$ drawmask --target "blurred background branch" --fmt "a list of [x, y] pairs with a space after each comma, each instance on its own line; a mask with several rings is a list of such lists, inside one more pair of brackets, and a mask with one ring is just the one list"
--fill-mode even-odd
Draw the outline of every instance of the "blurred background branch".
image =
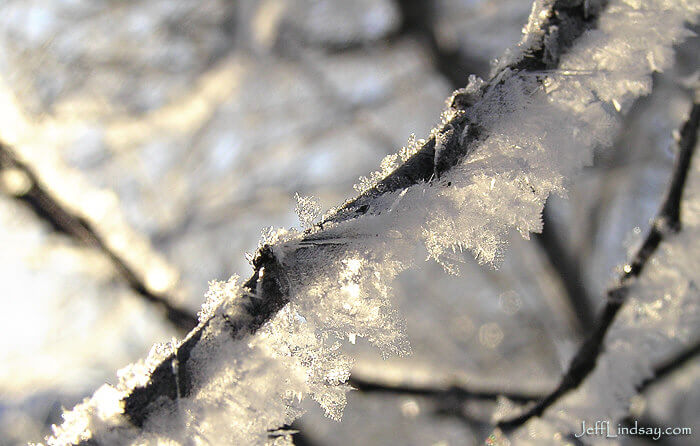
[[601, 353], [604, 339], [618, 312], [626, 302], [629, 291], [629, 284], [641, 274], [645, 266], [664, 239], [681, 230], [680, 208], [684, 188], [697, 142], [697, 135], [700, 124], [700, 104], [695, 103], [689, 113], [688, 119], [681, 128], [676, 159], [667, 191], [657, 214], [652, 221], [649, 232], [630, 260], [624, 266], [617, 284], [609, 289], [606, 294], [607, 302], [600, 314], [597, 323], [573, 358], [559, 385], [550, 393], [533, 407], [517, 417], [499, 421], [498, 426], [506, 431], [514, 429], [522, 425], [530, 419], [539, 416], [565, 394], [578, 387], [594, 368]]

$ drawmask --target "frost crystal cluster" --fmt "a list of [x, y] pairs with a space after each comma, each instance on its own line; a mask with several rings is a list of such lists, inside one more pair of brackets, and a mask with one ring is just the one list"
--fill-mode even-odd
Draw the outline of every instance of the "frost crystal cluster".
[[[470, 143], [468, 155], [453, 167], [413, 186], [371, 196], [356, 216], [329, 220], [311, 228], [317, 209], [304, 199], [300, 199], [300, 218], [311, 229], [303, 234], [285, 231], [269, 233], [266, 238], [276, 263], [275, 282], [284, 295], [274, 317], [258, 319], [267, 306], [265, 280], [258, 281], [254, 290], [231, 283], [213, 285], [207, 306], [202, 310], [200, 326], [181, 342], [153, 353], [153, 358], [129, 372], [116, 388], [106, 387], [68, 414], [49, 443], [57, 446], [93, 437], [101, 444], [290, 444], [289, 430], [277, 430], [301, 415], [300, 401], [308, 396], [317, 401], [331, 418], [341, 418], [352, 360], [343, 351], [343, 344], [362, 338], [389, 355], [409, 352], [402, 324], [389, 305], [393, 278], [412, 264], [418, 246], [425, 246], [429, 257], [436, 259], [450, 272], [458, 272], [464, 249], [471, 252], [480, 262], [495, 265], [502, 259], [508, 234], [516, 230], [525, 237], [541, 229], [541, 211], [549, 193], [565, 194], [568, 181], [582, 166], [590, 164], [594, 147], [611, 145], [620, 113], [626, 111], [634, 98], [651, 91], [651, 73], [671, 64], [671, 46], [687, 35], [683, 22], [697, 16], [700, 4], [688, 0], [609, 1], [594, 30], [586, 31], [561, 58], [557, 69], [536, 72], [496, 68], [496, 77], [487, 83], [473, 78], [464, 93], [471, 106], [464, 110], [447, 110], [442, 127], [434, 131], [436, 167], [449, 157], [448, 147], [442, 144], [451, 130], [443, 127], [451, 117], [461, 113], [467, 123], [462, 135], [453, 135], [462, 145], [477, 126], [480, 136]], [[640, 296], [633, 313], [625, 317], [629, 324], [653, 324], [654, 311], [683, 319], [695, 316], [682, 312], [682, 300], [698, 292], [686, 281], [664, 277], [686, 268], [682, 265], [662, 266], [675, 261], [673, 251], [664, 252], [649, 279], [657, 289], [660, 283], [686, 284]], [[162, 367], [171, 367], [178, 394], [160, 398], [138, 428], [124, 414], [124, 399], [147, 380], [159, 359]], [[417, 151], [421, 143], [409, 142], [409, 147], [385, 159], [380, 174], [362, 180], [358, 190], [367, 193]], [[618, 331], [611, 339], [611, 348], [619, 348], [620, 356], [601, 366], [602, 382], [617, 381], [615, 361], [624, 361], [625, 339], [635, 339]], [[544, 11], [552, 2], [536, 1], [520, 48], [533, 46]], [[191, 344], [183, 365], [167, 349], [174, 348], [176, 353]], [[502, 67], [523, 56], [516, 50], [500, 61]], [[674, 247], [694, 242], [691, 235], [676, 239]], [[180, 393], [185, 379], [195, 389], [186, 395]], [[597, 392], [594, 379], [590, 393], [608, 399], [607, 392]], [[255, 271], [261, 279], [274, 271], [262, 268]], [[658, 333], [660, 339], [681, 334]], [[645, 367], [628, 367], [633, 375]]]
[[297, 205], [295, 209], [303, 228], [307, 229], [313, 227], [314, 221], [321, 213], [321, 207], [317, 200], [309, 196], [301, 196], [297, 193], [295, 197], [297, 201]]

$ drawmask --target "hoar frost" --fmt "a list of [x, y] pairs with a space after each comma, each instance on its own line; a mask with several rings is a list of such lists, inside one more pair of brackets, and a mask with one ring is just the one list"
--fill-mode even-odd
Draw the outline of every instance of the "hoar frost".
[[[470, 251], [480, 262], [495, 265], [502, 259], [508, 235], [515, 230], [524, 236], [541, 229], [541, 211], [549, 193], [564, 194], [569, 179], [583, 166], [591, 163], [593, 147], [610, 145], [618, 124], [618, 111], [626, 111], [634, 98], [651, 91], [650, 73], [671, 64], [671, 45], [687, 35], [682, 23], [696, 16], [700, 4], [681, 0], [633, 2], [610, 0], [596, 30], [586, 32], [561, 60], [559, 69], [541, 73], [501, 71], [495, 86], [477, 95], [483, 84], [476, 78], [470, 80], [468, 119], [482, 127], [488, 137], [477, 142], [468, 157], [433, 181], [372, 198], [373, 213], [312, 228], [317, 209], [304, 199], [299, 199], [300, 218], [308, 233], [269, 229], [261, 243], [270, 246], [284, 273], [289, 292], [289, 303], [255, 333], [232, 340], [226, 325], [228, 320], [244, 321], [250, 317], [241, 309], [240, 298], [257, 296], [233, 282], [212, 285], [207, 304], [200, 314], [202, 339], [191, 352], [189, 369], [196, 371], [197, 391], [151, 414], [141, 430], [124, 420], [120, 401], [139, 380], [134, 375], [64, 414], [65, 424], [56, 428], [49, 444], [68, 444], [89, 436], [104, 444], [148, 443], [291, 444], [289, 433], [271, 434], [303, 414], [299, 402], [308, 396], [316, 400], [331, 418], [341, 418], [352, 360], [343, 351], [343, 345], [360, 338], [378, 347], [384, 355], [408, 353], [403, 323], [390, 306], [391, 284], [398, 273], [410, 267], [420, 244], [449, 271], [458, 273], [463, 251]], [[358, 192], [366, 192], [418, 150], [423, 143], [412, 139], [404, 150], [383, 160], [380, 172], [360, 181]], [[535, 4], [523, 45], [534, 38], [545, 2]], [[141, 365], [142, 378], [147, 380], [151, 364]]]
[[300, 196], [299, 194], [295, 194], [295, 196], [297, 203], [295, 210], [304, 229], [309, 229], [313, 227], [315, 219], [318, 218], [322, 210], [320, 205], [318, 199], [310, 196]]
[[[630, 413], [630, 406], [638, 392], [638, 387], [644, 380], [653, 376], [653, 366], [667, 360], [672, 353], [690, 347], [700, 337], [700, 290], [696, 284], [700, 265], [700, 163], [696, 153], [688, 177], [681, 205], [682, 228], [679, 233], [668, 236], [647, 264], [641, 276], [631, 285], [629, 297], [609, 331], [596, 367], [579, 387], [565, 396], [538, 418], [534, 418], [509, 437], [517, 445], [569, 445], [568, 434], [580, 432], [582, 420], [593, 426], [597, 420], [610, 420], [613, 427]], [[504, 409], [500, 416], [511, 417], [513, 412]], [[606, 440], [612, 445], [615, 440]]]
[[416, 153], [426, 141], [422, 139], [416, 139], [415, 134], [411, 134], [406, 145], [397, 153], [385, 156], [381, 162], [379, 170], [371, 173], [369, 177], [363, 176], [359, 178], [359, 182], [352, 187], [361, 194], [373, 188], [384, 178], [393, 172], [403, 163]]

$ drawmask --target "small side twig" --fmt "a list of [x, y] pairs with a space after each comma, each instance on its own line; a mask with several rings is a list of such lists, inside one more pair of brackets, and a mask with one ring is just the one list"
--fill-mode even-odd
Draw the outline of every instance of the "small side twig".
[[441, 399], [452, 399], [461, 401], [472, 400], [496, 400], [500, 395], [518, 403], [527, 403], [540, 399], [542, 395], [532, 393], [469, 389], [462, 386], [430, 387], [432, 386], [411, 386], [396, 384], [390, 384], [371, 381], [352, 376], [347, 382], [354, 388], [362, 392], [369, 393], [403, 394], [417, 396], [431, 397]]
[[637, 390], [641, 393], [671, 375], [685, 366], [692, 360], [700, 356], [700, 342], [698, 342], [658, 365], [655, 369], [653, 376], [649, 377], [637, 386]]
[[[650, 387], [660, 383], [675, 372], [679, 371], [692, 360], [697, 358], [700, 354], [700, 342], [697, 342], [688, 348], [683, 350], [677, 354], [662, 362], [655, 367], [653, 375], [645, 380], [636, 387], [639, 394], [643, 393]], [[654, 419], [648, 416], [637, 418], [630, 414], [619, 421], [619, 426], [632, 427], [635, 423], [646, 428], [662, 428]], [[641, 437], [640, 440], [646, 439], [646, 442], [658, 445], [671, 444], [664, 436], [657, 438]], [[583, 445], [584, 443], [572, 432], [565, 437], [576, 445]]]

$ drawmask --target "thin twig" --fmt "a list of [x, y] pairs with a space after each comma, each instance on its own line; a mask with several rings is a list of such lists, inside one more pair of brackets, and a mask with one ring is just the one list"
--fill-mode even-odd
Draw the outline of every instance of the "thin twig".
[[354, 388], [364, 393], [376, 393], [403, 394], [415, 396], [421, 396], [442, 399], [450, 399], [462, 401], [471, 400], [496, 400], [500, 395], [518, 403], [527, 403], [539, 400], [543, 396], [540, 394], [522, 392], [469, 389], [463, 386], [457, 386], [457, 385], [444, 387], [426, 386], [410, 386], [398, 384], [390, 384], [371, 381], [356, 377], [351, 377], [348, 383]]
[[695, 103], [687, 120], [682, 127], [678, 153], [673, 170], [671, 181], [664, 200], [645, 239], [629, 263], [623, 267], [623, 272], [616, 286], [607, 291], [607, 302], [599, 317], [597, 325], [591, 336], [584, 342], [572, 360], [568, 369], [557, 388], [539, 402], [536, 406], [517, 417], [499, 422], [498, 427], [504, 430], [512, 430], [522, 425], [533, 417], [538, 417], [564, 395], [579, 386], [595, 367], [599, 356], [602, 351], [605, 335], [625, 301], [629, 292], [629, 283], [640, 275], [647, 262], [663, 240], [670, 235], [679, 231], [681, 226], [680, 213], [681, 198], [690, 166], [690, 162], [696, 146], [698, 126], [700, 125], [700, 103]]
[[434, 404], [434, 414], [443, 417], [455, 417], [474, 429], [485, 430], [490, 428], [490, 422], [482, 417], [470, 414], [466, 410], [465, 404], [471, 400], [495, 402], [499, 396], [512, 397], [513, 401], [524, 403], [536, 401], [540, 396], [526, 393], [514, 393], [467, 389], [462, 386], [437, 387], [425, 386], [408, 386], [397, 384], [389, 384], [371, 381], [355, 377], [351, 377], [348, 382], [355, 390], [367, 394], [374, 393], [426, 398]]
[[682, 368], [692, 360], [700, 356], [700, 342], [699, 342], [684, 350], [678, 354], [658, 365], [654, 370], [654, 374], [643, 381], [637, 387], [638, 392], [641, 393], [645, 391], [650, 387], [658, 383]]
[[[661, 382], [670, 375], [679, 370], [689, 362], [700, 354], [700, 342], [699, 342], [686, 349], [659, 364], [655, 367], [653, 375], [645, 380], [636, 387], [638, 392], [642, 393], [650, 387]], [[620, 420], [619, 424], [628, 427], [634, 425], [635, 421], [640, 425], [646, 427], [658, 427], [658, 423], [654, 422], [651, 418], [645, 418], [638, 420], [629, 415]], [[576, 445], [584, 445], [580, 438], [577, 438], [572, 431], [565, 437]], [[654, 444], [661, 445], [670, 443], [663, 436], [659, 439], [655, 439]], [[651, 438], [647, 440], [651, 443]]]
[[[648, 388], [660, 383], [674, 373], [680, 370], [692, 360], [697, 358], [700, 353], [700, 341], [657, 366], [653, 375], [637, 386], [638, 393], [644, 393]], [[635, 424], [635, 420], [640, 425], [646, 427], [659, 427], [658, 423], [654, 422], [652, 418], [647, 417], [637, 420], [630, 415], [621, 420], [620, 424], [629, 427]], [[659, 439], [654, 440], [655, 444], [669, 444], [669, 442], [664, 436]]]

